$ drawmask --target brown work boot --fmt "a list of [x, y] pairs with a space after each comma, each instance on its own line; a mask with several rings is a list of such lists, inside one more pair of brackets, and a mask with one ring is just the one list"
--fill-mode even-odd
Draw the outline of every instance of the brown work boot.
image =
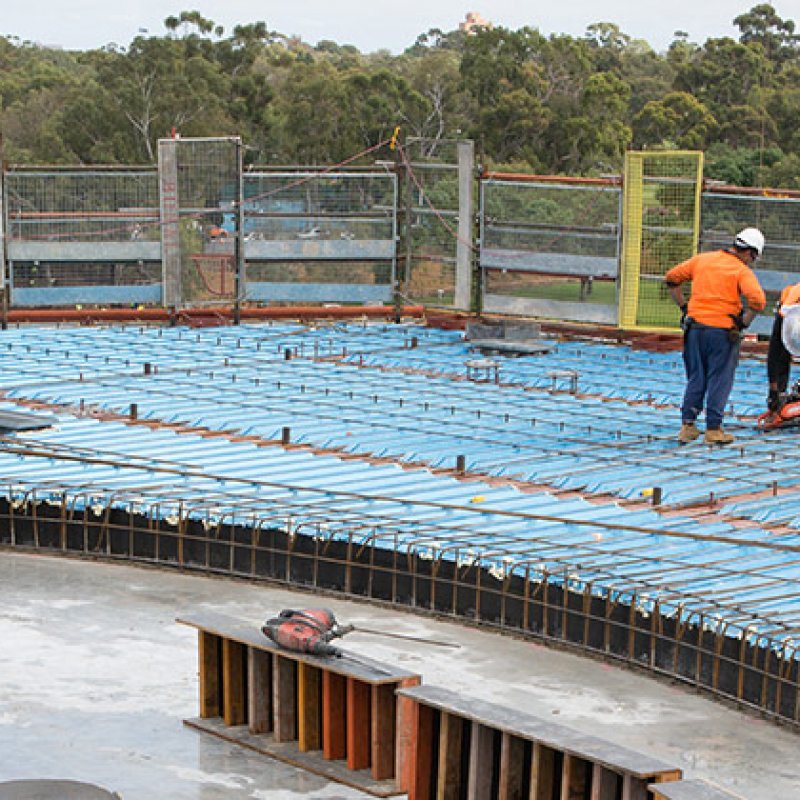
[[723, 445], [732, 443], [735, 438], [733, 435], [725, 431], [721, 428], [708, 429], [706, 430], [704, 440], [706, 444], [718, 444]]
[[680, 444], [686, 444], [695, 440], [702, 434], [694, 422], [689, 422], [687, 423], [683, 423], [677, 437]]

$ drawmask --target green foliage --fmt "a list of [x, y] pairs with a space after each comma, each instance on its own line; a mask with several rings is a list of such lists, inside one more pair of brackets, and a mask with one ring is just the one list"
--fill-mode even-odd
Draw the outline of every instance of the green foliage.
[[324, 39], [314, 46], [272, 30], [263, 21], [243, 22], [228, 32], [198, 11], [184, 11], [166, 18], [163, 35], [138, 36], [126, 47], [111, 46], [85, 52], [64, 52], [0, 36], [0, 118], [5, 158], [16, 161], [71, 163], [153, 163], [158, 139], [176, 128], [184, 136], [242, 135], [248, 146], [248, 163], [335, 164], [389, 137], [397, 124], [406, 136], [426, 139], [428, 154], [443, 140], [468, 136], [475, 139], [484, 164], [513, 164], [517, 170], [590, 175], [619, 172], [627, 147], [708, 149], [708, 176], [747, 185], [767, 182], [797, 185], [800, 148], [800, 41], [793, 20], [782, 19], [770, 4], [758, 4], [734, 18], [739, 38], [712, 38], [699, 45], [678, 30], [666, 53], [656, 53], [646, 42], [633, 39], [610, 20], [593, 23], [582, 37], [543, 34], [533, 27], [481, 29], [471, 34], [431, 28], [398, 57], [385, 51], [362, 53], [352, 46]]

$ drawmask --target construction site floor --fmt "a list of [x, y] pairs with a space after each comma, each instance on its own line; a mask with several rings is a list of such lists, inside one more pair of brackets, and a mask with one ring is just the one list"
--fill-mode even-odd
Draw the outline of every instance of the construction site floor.
[[85, 781], [116, 791], [126, 800], [208, 800], [248, 798], [267, 800], [362, 798], [366, 795], [187, 728], [181, 720], [197, 715], [197, 647], [195, 631], [175, 623], [175, 616], [191, 609], [214, 609], [257, 624], [284, 607], [327, 605], [343, 622], [461, 644], [460, 650], [354, 632], [344, 642], [345, 649], [421, 673], [424, 682], [527, 711], [680, 765], [686, 778], [703, 778], [748, 800], [800, 797], [799, 734], [699, 696], [688, 687], [657, 680], [622, 668], [487, 631], [337, 599], [321, 598], [269, 586], [140, 567], [2, 552], [0, 564], [0, 781], [29, 778], [58, 778]]

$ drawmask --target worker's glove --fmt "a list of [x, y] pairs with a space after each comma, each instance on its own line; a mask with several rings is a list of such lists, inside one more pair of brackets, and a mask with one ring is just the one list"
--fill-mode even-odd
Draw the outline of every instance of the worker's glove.
[[773, 413], [778, 411], [781, 405], [780, 398], [780, 394], [777, 389], [770, 389], [768, 394], [767, 403], [768, 410]]

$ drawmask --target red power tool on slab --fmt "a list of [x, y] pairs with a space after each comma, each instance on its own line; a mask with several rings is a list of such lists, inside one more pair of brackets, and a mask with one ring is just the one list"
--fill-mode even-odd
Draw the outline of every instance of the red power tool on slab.
[[283, 609], [278, 616], [265, 621], [261, 630], [272, 641], [289, 651], [327, 657], [340, 657], [344, 654], [340, 649], [330, 644], [331, 641], [353, 631], [443, 647], [460, 648], [459, 644], [445, 641], [441, 641], [352, 625], [341, 625], [336, 619], [332, 611], [326, 608], [298, 609]]
[[262, 632], [275, 643], [284, 648], [291, 651], [327, 657], [339, 657], [343, 654], [340, 649], [330, 644], [331, 640], [352, 631], [354, 627], [339, 625], [332, 611], [324, 608], [303, 610], [287, 609], [282, 610], [277, 617], [267, 620], [262, 627]]
[[757, 425], [760, 430], [769, 431], [784, 428], [800, 426], [800, 380], [794, 384], [789, 392], [780, 396], [778, 408], [762, 413], [757, 420]]

